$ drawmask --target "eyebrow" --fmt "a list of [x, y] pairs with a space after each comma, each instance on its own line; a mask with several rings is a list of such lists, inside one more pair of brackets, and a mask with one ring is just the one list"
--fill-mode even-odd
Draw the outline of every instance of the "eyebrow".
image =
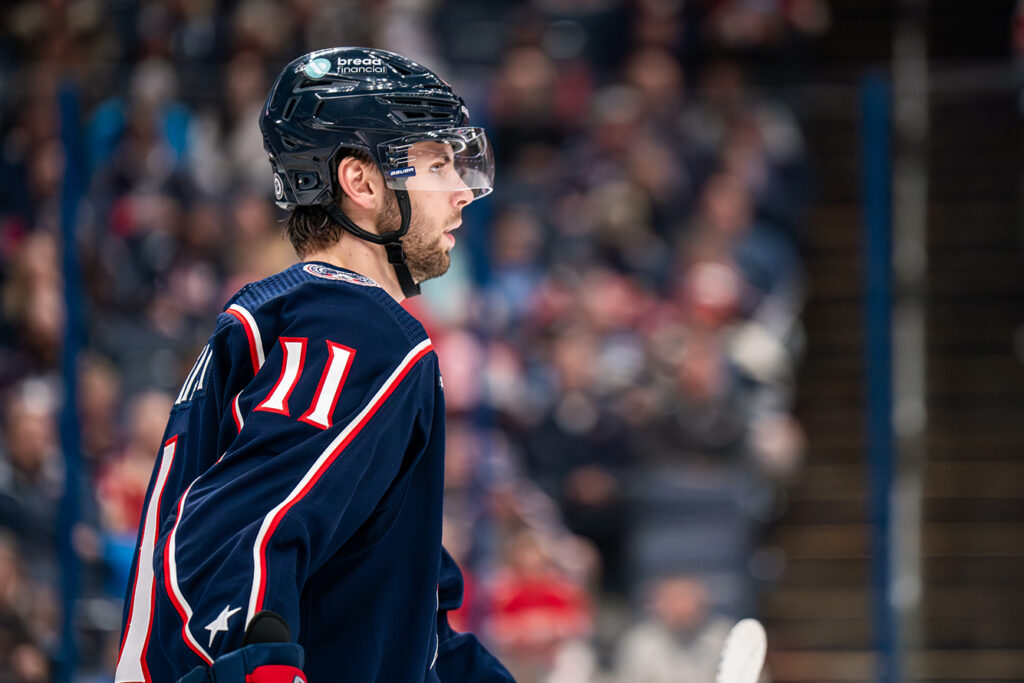
[[447, 162], [451, 162], [453, 158], [449, 147], [440, 143], [430, 143], [432, 144], [421, 146], [420, 148], [423, 155], [441, 159]]
[[424, 150], [424, 155], [430, 157], [437, 159], [440, 159], [447, 163], [452, 161], [452, 155], [446, 151], [438, 150], [431, 150], [427, 149], [429, 150]]

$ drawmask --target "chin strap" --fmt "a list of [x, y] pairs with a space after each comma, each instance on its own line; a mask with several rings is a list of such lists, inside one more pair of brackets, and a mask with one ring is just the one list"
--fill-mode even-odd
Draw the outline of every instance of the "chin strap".
[[357, 225], [332, 201], [322, 206], [330, 217], [355, 236], [370, 242], [383, 245], [386, 249], [388, 261], [393, 267], [403, 294], [407, 298], [419, 295], [421, 290], [409, 270], [401, 239], [408, 231], [411, 220], [411, 208], [408, 192], [404, 190], [394, 190], [401, 218], [401, 224], [397, 230], [381, 235], [367, 231]]
[[420, 295], [420, 287], [414, 280], [406, 262], [406, 258], [404, 251], [400, 242], [394, 241], [385, 243], [385, 248], [387, 252], [388, 260], [394, 268], [404, 296], [407, 298]]
[[398, 231], [388, 234], [396, 236], [392, 239], [388, 239], [385, 244], [389, 262], [394, 268], [404, 296], [408, 298], [421, 294], [420, 286], [415, 281], [408, 267], [405, 254], [400, 239], [407, 233], [411, 220], [411, 207], [408, 192], [404, 190], [394, 190], [397, 200], [401, 217], [401, 225]]

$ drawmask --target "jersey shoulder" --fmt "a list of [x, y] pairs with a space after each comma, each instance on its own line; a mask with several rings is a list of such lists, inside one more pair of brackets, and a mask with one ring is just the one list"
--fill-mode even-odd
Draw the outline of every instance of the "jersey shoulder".
[[244, 325], [260, 331], [261, 343], [270, 348], [279, 337], [325, 338], [353, 347], [375, 349], [378, 353], [403, 356], [410, 349], [429, 339], [422, 324], [397, 303], [385, 290], [368, 277], [324, 263], [311, 262], [297, 264], [277, 274], [245, 286], [225, 305], [225, 313]]

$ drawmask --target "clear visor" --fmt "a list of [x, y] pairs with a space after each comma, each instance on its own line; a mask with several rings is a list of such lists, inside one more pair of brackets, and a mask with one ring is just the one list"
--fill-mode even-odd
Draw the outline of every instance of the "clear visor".
[[379, 156], [387, 186], [393, 189], [453, 192], [469, 190], [475, 199], [485, 196], [493, 190], [494, 168], [493, 152], [484, 130], [478, 127], [459, 127], [424, 133], [418, 133], [382, 143], [378, 146]]

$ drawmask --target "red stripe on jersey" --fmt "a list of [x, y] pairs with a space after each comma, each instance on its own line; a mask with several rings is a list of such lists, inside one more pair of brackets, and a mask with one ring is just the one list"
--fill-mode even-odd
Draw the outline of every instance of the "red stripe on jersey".
[[182, 629], [182, 637], [188, 647], [209, 665], [213, 665], [213, 658], [204, 651], [195, 640], [188, 628], [192, 613], [191, 608], [185, 603], [178, 587], [176, 578], [177, 574], [175, 563], [172, 557], [176, 540], [176, 534], [181, 518], [184, 502], [192, 487], [191, 483], [178, 502], [175, 522], [165, 545], [163, 558], [165, 590], [168, 597], [181, 618], [183, 624]]
[[255, 550], [258, 557], [259, 578], [254, 583], [255, 600], [251, 597], [246, 623], [263, 608], [267, 579], [266, 549], [273, 534], [283, 518], [292, 507], [303, 499], [338, 457], [355, 438], [391, 395], [416, 363], [434, 349], [429, 340], [425, 340], [406, 357], [368, 406], [339, 434], [340, 442], [332, 444], [317, 460], [315, 465], [300, 482], [301, 488], [294, 490], [271, 512], [272, 516], [268, 526], [265, 518], [264, 525], [266, 529], [261, 528]]
[[240, 407], [240, 400], [241, 392], [239, 392], [232, 401], [232, 415], [238, 431], [240, 432], [244, 423]]
[[254, 331], [245, 316], [238, 310], [231, 306], [226, 312], [236, 318], [241, 323], [247, 337], [249, 346], [254, 375], [259, 373], [260, 365], [255, 336]]

